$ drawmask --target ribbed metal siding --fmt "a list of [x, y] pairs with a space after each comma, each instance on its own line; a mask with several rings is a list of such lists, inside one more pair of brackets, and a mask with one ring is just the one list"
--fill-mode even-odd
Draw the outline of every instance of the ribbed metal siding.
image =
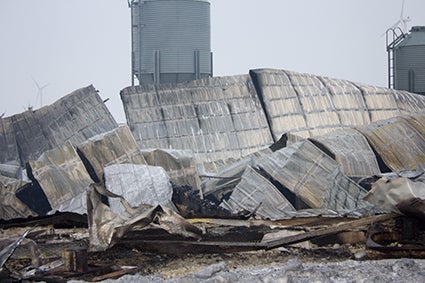
[[402, 41], [395, 50], [394, 54], [395, 58], [395, 87], [401, 90], [405, 90], [417, 93], [425, 94], [425, 38], [424, 34], [425, 32], [422, 28], [421, 30], [411, 32], [406, 40]]
[[196, 74], [195, 59], [195, 52], [199, 50], [199, 73], [211, 75], [210, 28], [210, 3], [206, 1], [186, 0], [152, 0], [150, 1], [140, 1], [137, 5], [133, 5], [132, 11], [133, 27], [133, 47], [134, 73], [142, 75], [146, 74], [152, 76], [155, 72], [155, 52], [159, 50], [159, 75], [166, 74]]

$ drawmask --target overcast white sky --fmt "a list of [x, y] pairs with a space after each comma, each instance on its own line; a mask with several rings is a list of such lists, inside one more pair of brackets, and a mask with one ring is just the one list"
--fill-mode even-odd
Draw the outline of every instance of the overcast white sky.
[[[385, 48], [385, 37], [381, 36], [400, 16], [402, 0], [211, 0], [212, 49], [214, 56], [214, 76], [245, 74], [253, 68], [275, 68], [310, 73], [380, 86], [387, 86], [387, 56]], [[40, 100], [36, 101], [38, 90], [33, 80], [43, 87], [43, 105], [50, 104], [76, 89], [92, 84], [99, 90], [102, 98], [111, 98], [106, 104], [118, 122], [125, 122], [119, 91], [131, 84], [130, 48], [130, 11], [125, 0], [0, 0], [0, 114], [6, 112], [6, 117], [22, 112], [29, 106], [40, 107]], [[408, 27], [425, 24], [425, 0], [405, 0], [405, 15], [411, 18]]]

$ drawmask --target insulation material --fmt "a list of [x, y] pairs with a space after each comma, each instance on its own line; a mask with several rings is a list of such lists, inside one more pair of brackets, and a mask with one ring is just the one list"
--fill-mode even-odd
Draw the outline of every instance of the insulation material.
[[285, 219], [289, 217], [289, 212], [294, 212], [295, 210], [291, 204], [279, 191], [272, 183], [255, 171], [252, 167], [248, 167], [243, 174], [240, 182], [234, 189], [228, 201], [223, 200], [221, 206], [236, 214], [243, 212], [250, 212], [264, 219], [278, 220], [279, 219]]
[[[162, 206], [147, 207], [143, 206], [132, 208], [125, 198], [120, 195], [114, 194], [97, 184], [91, 184], [87, 196], [87, 208], [90, 243], [90, 251], [104, 251], [116, 244], [124, 235], [137, 227], [139, 230], [156, 221], [156, 226], [165, 230], [170, 233], [190, 238], [195, 238], [199, 239], [202, 232], [195, 226], [191, 224], [185, 219], [170, 209]], [[129, 217], [115, 212], [101, 201], [102, 195], [111, 198], [120, 199], [123, 208]], [[123, 166], [121, 165], [111, 165], [114, 166]]]
[[146, 161], [128, 126], [121, 126], [113, 130], [93, 137], [78, 146], [78, 150], [82, 153], [85, 159], [89, 162], [93, 169], [98, 180], [103, 180], [103, 168], [109, 165], [116, 164], [130, 163], [135, 164], [146, 164]]
[[397, 204], [413, 199], [419, 198], [417, 199], [425, 200], [425, 179], [423, 176], [416, 179], [410, 179], [405, 177], [391, 178], [386, 178], [384, 177], [380, 179], [372, 185], [372, 189], [368, 192], [364, 199], [369, 202], [373, 204], [386, 211], [392, 211], [390, 212], [400, 213], [399, 209], [397, 208]]
[[[142, 205], [149, 205], [153, 206], [158, 205], [163, 205], [174, 209], [174, 207], [171, 201], [173, 190], [169, 181], [169, 178], [164, 169], [157, 166], [152, 166], [132, 164], [116, 164], [104, 167], [105, 185], [107, 190], [126, 199], [132, 207], [138, 207]], [[115, 199], [110, 199], [110, 207], [116, 214], [129, 216], [121, 205], [119, 200]]]
[[25, 218], [38, 215], [33, 211], [19, 199], [16, 197], [16, 193], [19, 189], [28, 184], [28, 183], [23, 181], [11, 178], [5, 177], [0, 175], [0, 220], [7, 220], [19, 218]]
[[72, 144], [68, 141], [63, 145], [54, 149], [44, 152], [37, 161], [30, 160], [29, 163], [34, 177], [38, 182], [43, 190], [52, 208], [51, 214], [57, 211], [66, 212], [72, 212], [82, 214], [86, 213], [86, 198], [85, 194], [89, 185], [93, 182], [88, 173], [85, 167]]
[[192, 151], [186, 150], [158, 149], [152, 150], [143, 150], [142, 152], [148, 164], [152, 166], [160, 166], [165, 170], [169, 177], [172, 184], [176, 186], [181, 186], [188, 185], [196, 190], [200, 190], [201, 184], [198, 169], [199, 163], [194, 155]]
[[407, 121], [408, 117], [404, 118], [400, 117], [396, 117], [358, 128], [361, 133], [366, 136], [371, 145], [380, 156], [384, 162], [392, 171], [415, 170], [425, 170], [425, 140], [421, 134]]
[[366, 191], [348, 178], [341, 172], [336, 161], [315, 146], [312, 142], [306, 140], [291, 145], [273, 153], [268, 157], [259, 162], [258, 166], [274, 179], [285, 187], [312, 208], [319, 208], [330, 209], [338, 211], [348, 210], [363, 209], [368, 208], [368, 204], [362, 200]]
[[17, 163], [23, 167], [28, 160], [36, 160], [44, 152], [69, 141], [74, 145], [76, 145], [95, 135], [114, 129], [117, 124], [92, 85], [79, 89], [65, 96], [51, 105], [35, 110], [30, 110], [7, 118], [1, 119], [0, 136], [0, 163]]
[[192, 150], [198, 159], [203, 161], [207, 171], [216, 172], [222, 167], [233, 161], [266, 147], [273, 142], [262, 107], [249, 76], [243, 75], [239, 76], [210, 78], [175, 85], [139, 86], [123, 89], [121, 95], [128, 123], [137, 141], [142, 148], [160, 148]]
[[425, 108], [425, 97], [403, 91], [381, 88], [318, 76], [282, 70], [262, 69], [258, 70], [251, 70], [250, 74], [256, 87], [258, 94], [263, 100], [264, 109], [275, 141], [284, 133], [289, 132], [305, 138], [319, 136], [347, 126], [366, 125], [379, 120], [386, 119], [407, 113], [411, 113]]
[[350, 128], [345, 129], [337, 130], [322, 136], [312, 138], [312, 141], [321, 148], [323, 148], [330, 152], [340, 167], [341, 171], [346, 175], [352, 177], [366, 177], [381, 174], [375, 154], [364, 136], [357, 130]]

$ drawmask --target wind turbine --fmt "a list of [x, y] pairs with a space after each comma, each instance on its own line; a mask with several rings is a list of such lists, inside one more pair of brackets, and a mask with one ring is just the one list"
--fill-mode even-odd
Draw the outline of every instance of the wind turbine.
[[402, 3], [400, 18], [399, 19], [390, 29], [394, 29], [401, 26], [401, 29], [403, 33], [407, 33], [407, 22], [410, 22], [411, 20], [409, 16], [405, 17], [404, 16], [404, 8], [405, 0], [403, 0]]
[[43, 89], [47, 87], [49, 85], [47, 84], [46, 84], [42, 86], [40, 86], [34, 78], [32, 78], [38, 90], [37, 93], [36, 102], [36, 104], [39, 99], [40, 103], [40, 107], [39, 105], [40, 109], [43, 105], [42, 99], [43, 97]]

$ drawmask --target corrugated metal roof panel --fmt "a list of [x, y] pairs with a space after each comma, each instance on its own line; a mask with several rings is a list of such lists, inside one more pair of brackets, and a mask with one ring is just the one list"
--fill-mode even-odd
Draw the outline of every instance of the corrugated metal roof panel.
[[52, 213], [57, 211], [66, 212], [72, 212], [82, 214], [87, 213], [86, 200], [86, 192], [93, 181], [90, 177], [84, 165], [72, 144], [69, 141], [58, 147], [43, 153], [36, 161], [30, 159], [29, 163], [33, 174], [43, 190], [52, 208]]
[[234, 189], [230, 197], [226, 202], [225, 199], [221, 205], [235, 214], [237, 214], [244, 211], [253, 212], [264, 219], [269, 219], [274, 220], [287, 218], [290, 216], [289, 212], [294, 212], [295, 210], [291, 204], [268, 179], [262, 176], [249, 166], [243, 174], [240, 182]]
[[346, 128], [329, 133], [312, 139], [312, 142], [319, 143], [320, 147], [323, 147], [333, 155], [341, 170], [346, 175], [352, 177], [365, 177], [381, 174], [375, 154], [364, 136], [357, 130], [350, 128]]
[[0, 118], [0, 163], [15, 165], [20, 165], [21, 163], [19, 157], [18, 148], [15, 137], [15, 132], [13, 126], [13, 121], [11, 117], [5, 118]]
[[155, 147], [192, 150], [207, 166], [211, 165], [210, 170], [217, 171], [219, 167], [232, 160], [237, 160], [245, 156], [268, 146], [273, 142], [260, 102], [255, 92], [252, 82], [247, 75], [205, 79], [177, 85], [138, 86], [124, 89], [121, 94], [129, 125], [140, 146], [144, 148]]
[[368, 124], [372, 122], [424, 109], [425, 98], [406, 92], [371, 86], [323, 77], [283, 70], [262, 69], [249, 71], [257, 88], [258, 94], [264, 101], [264, 107], [275, 140], [284, 133], [289, 132], [306, 138], [324, 134], [343, 127]]
[[414, 170], [425, 170], [425, 140], [423, 137], [407, 120], [413, 118], [405, 117], [397, 117], [374, 123], [374, 124], [357, 127], [360, 132], [364, 134], [374, 149], [381, 157], [387, 166], [393, 171]]
[[79, 145], [78, 144], [78, 149], [88, 161], [93, 169], [98, 181], [103, 181], [103, 168], [109, 165], [126, 163], [139, 164], [146, 164], [146, 161], [128, 126], [120, 126], [113, 130], [93, 137]]
[[33, 111], [27, 111], [10, 117], [5, 120], [10, 126], [2, 128], [8, 131], [8, 133], [3, 133], [9, 136], [8, 141], [8, 147], [14, 148], [11, 144], [13, 140], [10, 136], [9, 130], [13, 129], [13, 133], [18, 151], [18, 155], [20, 160], [20, 165], [24, 165], [30, 159], [35, 160], [45, 151], [51, 149], [68, 141], [76, 145], [95, 135], [109, 131], [118, 126], [116, 122], [92, 85], [79, 89], [65, 96], [52, 104]]
[[362, 200], [366, 191], [348, 178], [341, 172], [336, 162], [330, 157], [318, 148], [311, 141], [305, 140], [293, 144], [288, 147], [284, 148], [273, 153], [259, 162], [258, 166], [312, 208], [326, 208], [338, 211], [349, 210], [372, 207]]

